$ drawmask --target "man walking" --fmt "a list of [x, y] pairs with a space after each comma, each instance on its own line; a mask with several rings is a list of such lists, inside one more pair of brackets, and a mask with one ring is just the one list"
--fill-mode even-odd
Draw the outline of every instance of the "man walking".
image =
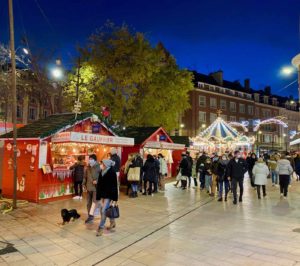
[[206, 161], [207, 157], [206, 153], [204, 151], [202, 155], [201, 154], [197, 161], [196, 166], [196, 173], [199, 173], [200, 189], [203, 190], [205, 186], [205, 176], [204, 165]]
[[244, 176], [247, 170], [247, 166], [246, 161], [242, 158], [241, 157], [240, 151], [235, 151], [234, 154], [234, 158], [229, 161], [227, 168], [227, 175], [230, 180], [231, 178], [232, 184], [232, 189], [234, 198], [233, 203], [233, 204], [237, 205], [237, 184], [239, 184], [240, 192], [239, 198], [239, 202], [242, 202], [243, 190], [244, 190], [243, 186]]

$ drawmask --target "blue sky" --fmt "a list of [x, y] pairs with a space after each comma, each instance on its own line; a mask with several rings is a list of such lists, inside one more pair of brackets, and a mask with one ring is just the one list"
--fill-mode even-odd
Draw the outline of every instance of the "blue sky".
[[[76, 44], [83, 45], [89, 36], [108, 19], [118, 23], [125, 22], [138, 31], [145, 32], [153, 44], [162, 41], [166, 47], [176, 58], [179, 65], [185, 68], [194, 69], [206, 74], [221, 68], [224, 72], [224, 78], [231, 81], [238, 80], [242, 82], [246, 78], [250, 78], [252, 88], [259, 89], [270, 84], [273, 92], [283, 95], [297, 95], [297, 85], [295, 84], [287, 89], [281, 90], [284, 86], [296, 79], [296, 74], [290, 77], [283, 77], [278, 73], [283, 65], [289, 65], [292, 57], [300, 52], [299, 18], [300, 12], [300, 1], [294, 0], [256, 0], [248, 1], [240, 0], [214, 1], [190, 0], [180, 1], [162, 0], [158, 1], [108, 0], [14, 0], [15, 4], [16, 30], [16, 38], [17, 42], [26, 33], [33, 49], [49, 51], [55, 56], [62, 57], [66, 65], [70, 65]], [[0, 11], [0, 42], [6, 43], [8, 39], [8, 29], [7, 6], [6, 0]]]

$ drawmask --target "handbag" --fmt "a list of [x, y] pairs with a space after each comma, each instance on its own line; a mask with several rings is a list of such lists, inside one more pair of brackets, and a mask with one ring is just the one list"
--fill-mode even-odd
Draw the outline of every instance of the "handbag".
[[109, 208], [106, 209], [106, 213], [105, 211], [106, 217], [107, 217], [111, 219], [119, 218], [120, 216], [119, 208], [117, 204], [115, 205], [110, 205]]
[[130, 181], [140, 181], [140, 167], [135, 167], [133, 168], [129, 168], [127, 175], [127, 180]]

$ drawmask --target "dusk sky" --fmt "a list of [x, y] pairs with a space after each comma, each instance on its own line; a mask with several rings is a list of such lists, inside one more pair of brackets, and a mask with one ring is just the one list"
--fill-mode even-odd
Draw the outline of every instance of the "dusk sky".
[[[297, 95], [297, 83], [285, 90], [281, 89], [297, 78], [296, 73], [291, 77], [282, 77], [279, 73], [282, 66], [289, 65], [293, 56], [300, 52], [300, 41], [299, 26], [300, 0], [259, 0], [245, 1], [241, 0], [215, 1], [192, 0], [178, 1], [165, 0], [137, 1], [129, 0], [123, 1], [109, 0], [15, 0], [15, 17], [16, 39], [18, 43], [25, 32], [33, 47], [40, 47], [45, 50], [54, 51], [56, 55], [62, 57], [66, 65], [70, 65], [76, 43], [84, 45], [91, 33], [104, 24], [108, 19], [118, 24], [124, 22], [138, 31], [145, 32], [153, 44], [162, 41], [166, 47], [176, 58], [179, 65], [184, 68], [193, 69], [205, 74], [221, 69], [224, 71], [224, 78], [231, 81], [238, 80], [242, 82], [246, 78], [251, 78], [251, 86], [255, 89], [260, 89], [267, 85], [271, 85], [273, 93], [279, 93], [283, 95]], [[8, 28], [7, 1], [2, 1], [0, 13], [0, 42], [8, 44]]]

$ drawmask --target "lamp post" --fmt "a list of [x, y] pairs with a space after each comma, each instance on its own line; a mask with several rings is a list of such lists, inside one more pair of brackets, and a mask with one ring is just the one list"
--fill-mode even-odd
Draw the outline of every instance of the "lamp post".
[[287, 136], [284, 132], [283, 136], [286, 150], [287, 153], [287, 143], [286, 136]]
[[260, 152], [259, 147], [259, 137], [262, 133], [262, 132], [260, 129], [258, 132], [257, 130], [256, 139], [256, 146], [257, 154], [259, 155]]
[[[300, 116], [300, 54], [296, 55], [292, 60], [292, 64], [295, 68], [296, 67], [298, 75], [298, 102], [299, 114]], [[300, 118], [299, 116], [298, 130], [299, 132], [300, 130]]]

